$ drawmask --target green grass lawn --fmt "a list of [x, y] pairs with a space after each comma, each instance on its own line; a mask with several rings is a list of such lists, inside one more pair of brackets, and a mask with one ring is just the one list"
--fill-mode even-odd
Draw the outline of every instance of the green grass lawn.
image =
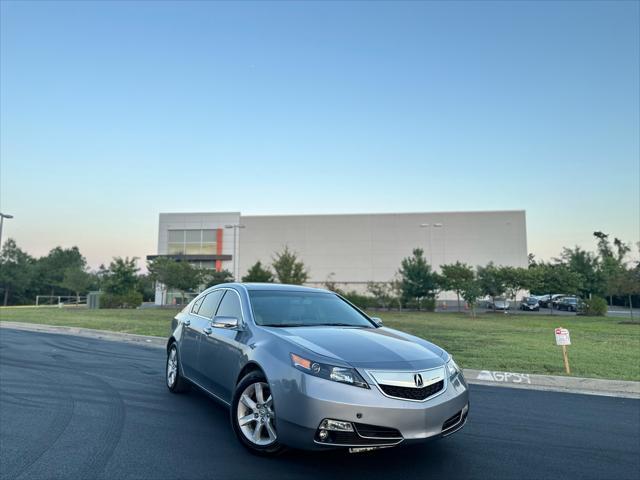
[[[461, 366], [468, 368], [564, 375], [561, 348], [555, 345], [554, 327], [562, 326], [570, 330], [572, 345], [568, 348], [573, 376], [631, 380], [640, 381], [640, 324], [620, 324], [617, 318], [593, 318], [574, 316], [555, 316], [484, 314], [473, 320], [464, 314], [448, 313], [420, 313], [376, 312], [388, 326], [428, 339], [451, 352]], [[168, 336], [171, 320], [176, 311], [155, 309], [133, 310], [89, 310], [82, 308], [17, 308], [0, 308], [0, 320], [42, 324], [72, 326], [148, 335]]]

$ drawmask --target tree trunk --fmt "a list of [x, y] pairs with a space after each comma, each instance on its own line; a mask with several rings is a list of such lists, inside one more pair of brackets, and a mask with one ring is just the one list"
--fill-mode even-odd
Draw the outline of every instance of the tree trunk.
[[633, 320], [633, 310], [632, 299], [632, 295], [630, 294], [628, 295], [629, 303], [630, 312], [630, 316]]
[[79, 305], [79, 300], [80, 296], [78, 290], [76, 293], [76, 305]]
[[4, 296], [3, 305], [6, 306], [7, 306], [8, 302], [9, 290], [9, 288], [5, 287]]
[[552, 294], [549, 294], [549, 299], [550, 315], [553, 315], [553, 309]]
[[461, 310], [460, 297], [459, 291], [456, 291], [457, 296], [457, 300], [458, 312], [462, 311]]

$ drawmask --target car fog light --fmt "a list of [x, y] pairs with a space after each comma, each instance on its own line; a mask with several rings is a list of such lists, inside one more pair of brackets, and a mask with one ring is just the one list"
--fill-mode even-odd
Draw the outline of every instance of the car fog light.
[[319, 434], [318, 434], [320, 441], [325, 441], [328, 439], [329, 435], [327, 431], [325, 430], [320, 430]]
[[341, 431], [354, 432], [353, 425], [349, 422], [340, 421], [338, 420], [326, 419], [321, 422], [320, 428], [322, 433], [322, 430]]

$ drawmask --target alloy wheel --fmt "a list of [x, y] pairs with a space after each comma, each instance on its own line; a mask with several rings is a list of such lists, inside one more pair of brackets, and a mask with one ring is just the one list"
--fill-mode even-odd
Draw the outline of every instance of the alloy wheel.
[[177, 351], [174, 346], [170, 351], [167, 361], [167, 369], [166, 374], [168, 387], [171, 388], [174, 386], [177, 378], [178, 372]]
[[256, 445], [263, 446], [269, 445], [276, 441], [277, 436], [275, 428], [275, 416], [273, 406], [273, 399], [270, 391], [269, 386], [266, 382], [256, 382], [247, 386], [240, 396], [237, 409], [237, 419], [241, 432], [248, 441]]

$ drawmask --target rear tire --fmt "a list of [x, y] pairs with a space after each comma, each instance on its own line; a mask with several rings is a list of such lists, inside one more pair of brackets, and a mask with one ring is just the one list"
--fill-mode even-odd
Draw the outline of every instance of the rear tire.
[[166, 373], [165, 379], [168, 389], [173, 393], [182, 393], [188, 391], [190, 387], [189, 382], [181, 375], [181, 366], [179, 361], [179, 357], [176, 345], [174, 341], [170, 346], [167, 352]]
[[273, 456], [281, 454], [286, 449], [279, 441], [275, 426], [275, 411], [272, 394], [266, 379], [261, 372], [255, 371], [246, 375], [237, 385], [231, 405], [231, 421], [233, 429], [242, 445], [254, 454], [262, 456]]

